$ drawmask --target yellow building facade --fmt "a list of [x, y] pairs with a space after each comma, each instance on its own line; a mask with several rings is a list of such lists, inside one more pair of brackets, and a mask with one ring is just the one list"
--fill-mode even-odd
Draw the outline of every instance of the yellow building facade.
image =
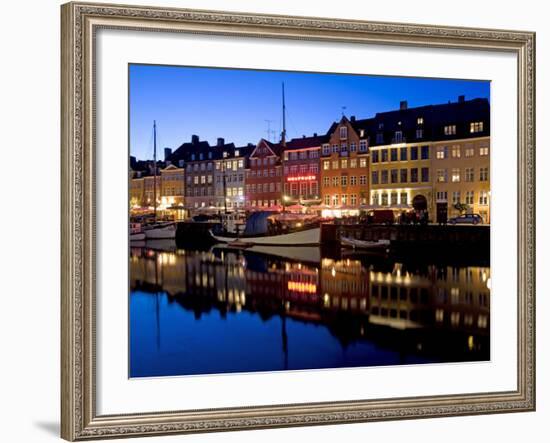
[[384, 208], [398, 210], [414, 207], [418, 209], [426, 209], [430, 213], [434, 210], [433, 203], [432, 164], [432, 146], [427, 143], [399, 143], [390, 145], [370, 147], [370, 205], [374, 208]]
[[448, 217], [458, 216], [462, 213], [468, 213], [479, 214], [482, 218], [484, 223], [490, 223], [490, 137], [481, 137], [433, 143], [432, 169], [433, 175], [434, 203], [446, 205]]

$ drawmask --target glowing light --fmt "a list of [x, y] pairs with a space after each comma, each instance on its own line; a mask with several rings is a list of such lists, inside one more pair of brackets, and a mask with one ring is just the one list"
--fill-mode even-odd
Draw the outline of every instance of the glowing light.
[[303, 293], [309, 293], [313, 294], [317, 293], [317, 287], [315, 284], [311, 283], [300, 282], [288, 281], [287, 287], [289, 291], [291, 291]]
[[468, 348], [471, 352], [474, 348], [474, 338], [473, 336], [469, 336], [468, 339]]
[[306, 176], [293, 176], [287, 177], [287, 181], [291, 182], [296, 181], [307, 181], [316, 180], [316, 176], [314, 175], [310, 175]]
[[332, 277], [335, 277], [336, 275], [336, 271], [334, 267], [332, 267], [331, 272]]

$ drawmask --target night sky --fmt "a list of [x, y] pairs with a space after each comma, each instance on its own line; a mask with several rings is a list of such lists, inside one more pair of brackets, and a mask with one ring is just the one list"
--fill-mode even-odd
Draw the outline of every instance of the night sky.
[[[193, 133], [214, 145], [218, 136], [238, 146], [257, 142], [261, 137], [278, 142], [282, 124], [281, 83], [285, 83], [287, 118], [287, 139], [326, 132], [333, 121], [340, 119], [343, 111], [347, 117], [354, 115], [359, 119], [372, 117], [375, 113], [398, 109], [401, 100], [407, 100], [409, 107], [457, 101], [458, 95], [465, 95], [467, 99], [482, 97], [489, 98], [491, 82], [483, 81], [390, 77], [359, 75], [311, 73], [144, 65], [129, 65], [130, 96], [130, 153], [140, 159], [152, 159], [153, 133], [153, 120], [157, 121], [157, 141], [159, 159], [163, 159], [162, 148], [167, 147], [175, 149], [182, 143], [190, 140]], [[268, 123], [270, 119], [271, 130], [277, 133], [268, 135]]]

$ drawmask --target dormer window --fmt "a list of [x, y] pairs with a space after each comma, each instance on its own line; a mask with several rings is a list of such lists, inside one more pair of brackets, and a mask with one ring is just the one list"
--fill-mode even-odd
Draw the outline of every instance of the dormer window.
[[360, 131], [360, 136], [362, 139], [365, 135], [365, 131], [366, 130], [362, 129]]
[[342, 126], [341, 128], [340, 126], [340, 139], [347, 139], [347, 128], [346, 126]]
[[444, 134], [447, 135], [456, 135], [456, 125], [446, 125], [448, 126], [444, 126]]
[[195, 161], [195, 154], [192, 154], [191, 157], [191, 161]]
[[200, 153], [199, 155], [199, 159], [202, 160], [203, 160], [203, 153]]
[[474, 133], [483, 132], [483, 122], [481, 121], [477, 122], [471, 122], [470, 125], [470, 133]]
[[384, 124], [383, 123], [379, 123], [378, 125], [378, 129], [381, 130], [385, 129], [384, 128]]
[[424, 124], [424, 120], [423, 117], [418, 117], [417, 120], [417, 125], [422, 125]]
[[227, 151], [224, 151], [223, 154], [223, 158], [227, 158], [228, 154]]
[[240, 153], [239, 150], [235, 150], [235, 157], [239, 157]]
[[212, 152], [209, 152], [208, 154], [208, 158], [211, 159], [212, 159]]

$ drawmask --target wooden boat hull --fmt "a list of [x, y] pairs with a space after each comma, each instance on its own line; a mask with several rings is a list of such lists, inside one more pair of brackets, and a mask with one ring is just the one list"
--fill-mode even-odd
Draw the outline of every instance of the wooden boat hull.
[[142, 241], [146, 239], [146, 234], [144, 233], [133, 233], [135, 234], [130, 234], [130, 241], [134, 242], [135, 241]]
[[145, 230], [146, 239], [175, 239], [176, 235], [176, 226], [172, 224], [170, 225], [158, 227], [155, 227]]
[[[277, 246], [283, 246], [287, 247], [292, 246], [320, 245], [320, 230], [319, 226], [314, 228], [308, 229], [290, 233], [271, 236], [243, 237], [240, 240], [252, 245]], [[234, 237], [230, 237], [214, 234], [210, 231], [213, 238], [220, 243], [230, 243], [236, 240]]]
[[376, 250], [380, 249], [385, 250], [389, 248], [391, 244], [389, 240], [380, 240], [376, 242], [360, 240], [348, 237], [341, 237], [340, 241], [342, 246], [345, 247], [364, 250]]

